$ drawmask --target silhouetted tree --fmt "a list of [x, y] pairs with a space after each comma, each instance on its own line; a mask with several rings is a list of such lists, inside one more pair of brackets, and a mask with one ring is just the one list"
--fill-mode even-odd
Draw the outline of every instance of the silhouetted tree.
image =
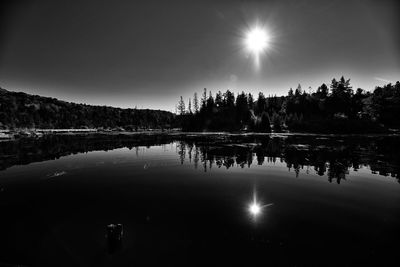
[[328, 104], [329, 102], [329, 107], [332, 113], [340, 113], [346, 115], [344, 116], [348, 116], [350, 115], [351, 107], [351, 99], [353, 92], [352, 93], [352, 88], [350, 85], [350, 79], [347, 80], [342, 76], [338, 82], [336, 79], [332, 79], [331, 86], [331, 96], [329, 99]]
[[191, 101], [190, 97], [188, 103], [188, 113], [191, 114], [192, 114]]
[[207, 90], [205, 87], [203, 93], [201, 100], [201, 106], [200, 111], [205, 111], [207, 103]]
[[317, 98], [319, 99], [323, 99], [327, 98], [329, 91], [329, 90], [326, 84], [324, 82], [322, 85], [318, 87], [316, 94]]
[[223, 106], [223, 97], [221, 91], [218, 91], [217, 95], [216, 93], [215, 104], [218, 109], [219, 108]]
[[208, 113], [212, 113], [214, 109], [214, 100], [212, 94], [211, 90], [210, 92], [209, 90], [209, 95], [207, 99], [206, 104], [207, 111]]
[[264, 111], [261, 115], [261, 119], [259, 127], [259, 131], [264, 132], [270, 132], [271, 130], [269, 117], [267, 113], [265, 112]]
[[291, 87], [288, 92], [288, 97], [290, 97], [288, 98], [293, 97], [294, 93], [293, 95], [293, 90]]
[[251, 93], [249, 93], [248, 96], [248, 106], [249, 110], [253, 110], [254, 108], [254, 99]]
[[250, 114], [249, 115], [248, 100], [247, 96], [242, 90], [242, 93], [237, 96], [236, 101], [236, 106], [237, 122], [241, 125], [247, 125], [249, 120]]
[[256, 114], [260, 114], [263, 113], [266, 108], [267, 102], [266, 104], [266, 99], [263, 93], [261, 91], [258, 96], [257, 102], [256, 105], [257, 109], [256, 110]]
[[233, 93], [229, 90], [227, 90], [225, 94], [224, 92], [224, 105], [229, 108], [230, 108], [234, 107], [235, 103], [235, 97]]
[[184, 115], [185, 113], [185, 104], [182, 96], [180, 96], [180, 99], [178, 103], [178, 110], [180, 115]]
[[300, 84], [298, 84], [298, 86], [295, 91], [295, 97], [299, 97], [302, 93], [302, 89]]
[[195, 113], [198, 113], [199, 111], [198, 97], [196, 92], [194, 93], [193, 104]]

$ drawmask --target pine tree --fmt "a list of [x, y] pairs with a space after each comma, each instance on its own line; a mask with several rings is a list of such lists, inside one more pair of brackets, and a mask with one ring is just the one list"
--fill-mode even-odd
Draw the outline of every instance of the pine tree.
[[254, 99], [251, 93], [249, 93], [248, 96], [248, 106], [251, 111], [254, 107]]
[[257, 100], [257, 114], [261, 114], [264, 110], [265, 111], [267, 105], [265, 96], [264, 95], [262, 92], [260, 92]]
[[293, 95], [293, 90], [291, 87], [289, 91], [288, 90], [288, 95], [289, 97], [293, 97], [294, 93]]
[[198, 97], [196, 92], [195, 91], [193, 100], [194, 112], [197, 113], [199, 112], [199, 110]]
[[214, 100], [212, 94], [211, 90], [210, 92], [209, 90], [209, 97], [207, 99], [207, 110], [211, 112], [212, 110], [213, 112], [214, 104]]
[[331, 90], [332, 95], [336, 95], [337, 90], [338, 86], [338, 84], [339, 84], [335, 78], [333, 78], [331, 82], [330, 88]]
[[192, 114], [191, 101], [190, 97], [189, 99], [188, 106], [188, 113], [191, 114]]
[[229, 90], [227, 90], [225, 94], [224, 92], [224, 105], [228, 107], [234, 107], [235, 103], [235, 97], [233, 93]]
[[180, 115], [184, 115], [185, 113], [185, 104], [183, 100], [183, 98], [184, 97], [180, 96], [180, 101], [178, 103], [178, 110]]
[[269, 117], [267, 113], [266, 112], [262, 112], [261, 117], [261, 119], [259, 127], [259, 131], [264, 132], [270, 132], [271, 130]]
[[218, 91], [217, 95], [216, 93], [215, 104], [218, 108], [221, 107], [222, 107], [223, 103], [222, 95], [221, 91]]
[[318, 86], [317, 93], [318, 97], [321, 99], [325, 99], [328, 95], [329, 90], [326, 84], [324, 82], [319, 88]]
[[205, 87], [204, 89], [201, 101], [202, 102], [201, 106], [201, 110], [205, 110], [206, 109], [207, 99], [207, 90]]
[[301, 95], [302, 93], [302, 88], [300, 84], [298, 84], [298, 86], [295, 91], [295, 96], [297, 97]]

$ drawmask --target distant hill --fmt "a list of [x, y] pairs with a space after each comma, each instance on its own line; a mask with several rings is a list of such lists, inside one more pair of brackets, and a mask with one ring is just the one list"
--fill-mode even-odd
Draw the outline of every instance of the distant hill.
[[167, 111], [144, 109], [126, 109], [104, 106], [98, 106], [73, 103], [60, 100], [53, 98], [27, 94], [22, 92], [13, 92], [0, 88], [0, 129], [29, 128], [53, 129], [70, 128], [112, 128], [121, 127], [126, 129], [159, 128], [167, 128], [174, 127], [175, 121], [175, 114]]

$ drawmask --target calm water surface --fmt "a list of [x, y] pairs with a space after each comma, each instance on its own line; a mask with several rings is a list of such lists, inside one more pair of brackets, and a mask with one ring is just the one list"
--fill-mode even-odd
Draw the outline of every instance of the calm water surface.
[[[18, 141], [0, 143], [0, 264], [35, 266], [123, 266], [137, 264], [186, 264], [190, 265], [207, 264], [252, 264], [293, 266], [326, 265], [394, 265], [398, 264], [400, 213], [399, 154], [400, 138], [395, 136], [377, 136], [261, 135], [207, 135], [117, 136], [96, 135], [92, 136], [50, 136], [39, 139], [22, 139]], [[117, 247], [111, 247], [106, 237], [106, 226], [112, 223], [123, 223], [122, 243]]]

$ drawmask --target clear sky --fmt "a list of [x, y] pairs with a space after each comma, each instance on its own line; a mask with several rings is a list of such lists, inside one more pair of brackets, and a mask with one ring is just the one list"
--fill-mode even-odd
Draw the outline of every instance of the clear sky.
[[[124, 107], [148, 108], [175, 111], [175, 106], [181, 94], [186, 100], [196, 91], [200, 94], [205, 87], [213, 92], [227, 90], [280, 95], [286, 94], [290, 87], [296, 88], [299, 82], [303, 89], [315, 89], [324, 82], [329, 83], [333, 77], [344, 76], [351, 79], [354, 88], [373, 90], [375, 86], [400, 80], [400, 5], [395, 1], [380, 0], [312, 1], [99, 1], [7, 1], [2, 1], [0, 17], [0, 86], [9, 90], [54, 97], [73, 102]], [[271, 36], [270, 45], [260, 59], [260, 67], [256, 67], [253, 59], [244, 46], [244, 37], [247, 31], [257, 23], [264, 26]]]

